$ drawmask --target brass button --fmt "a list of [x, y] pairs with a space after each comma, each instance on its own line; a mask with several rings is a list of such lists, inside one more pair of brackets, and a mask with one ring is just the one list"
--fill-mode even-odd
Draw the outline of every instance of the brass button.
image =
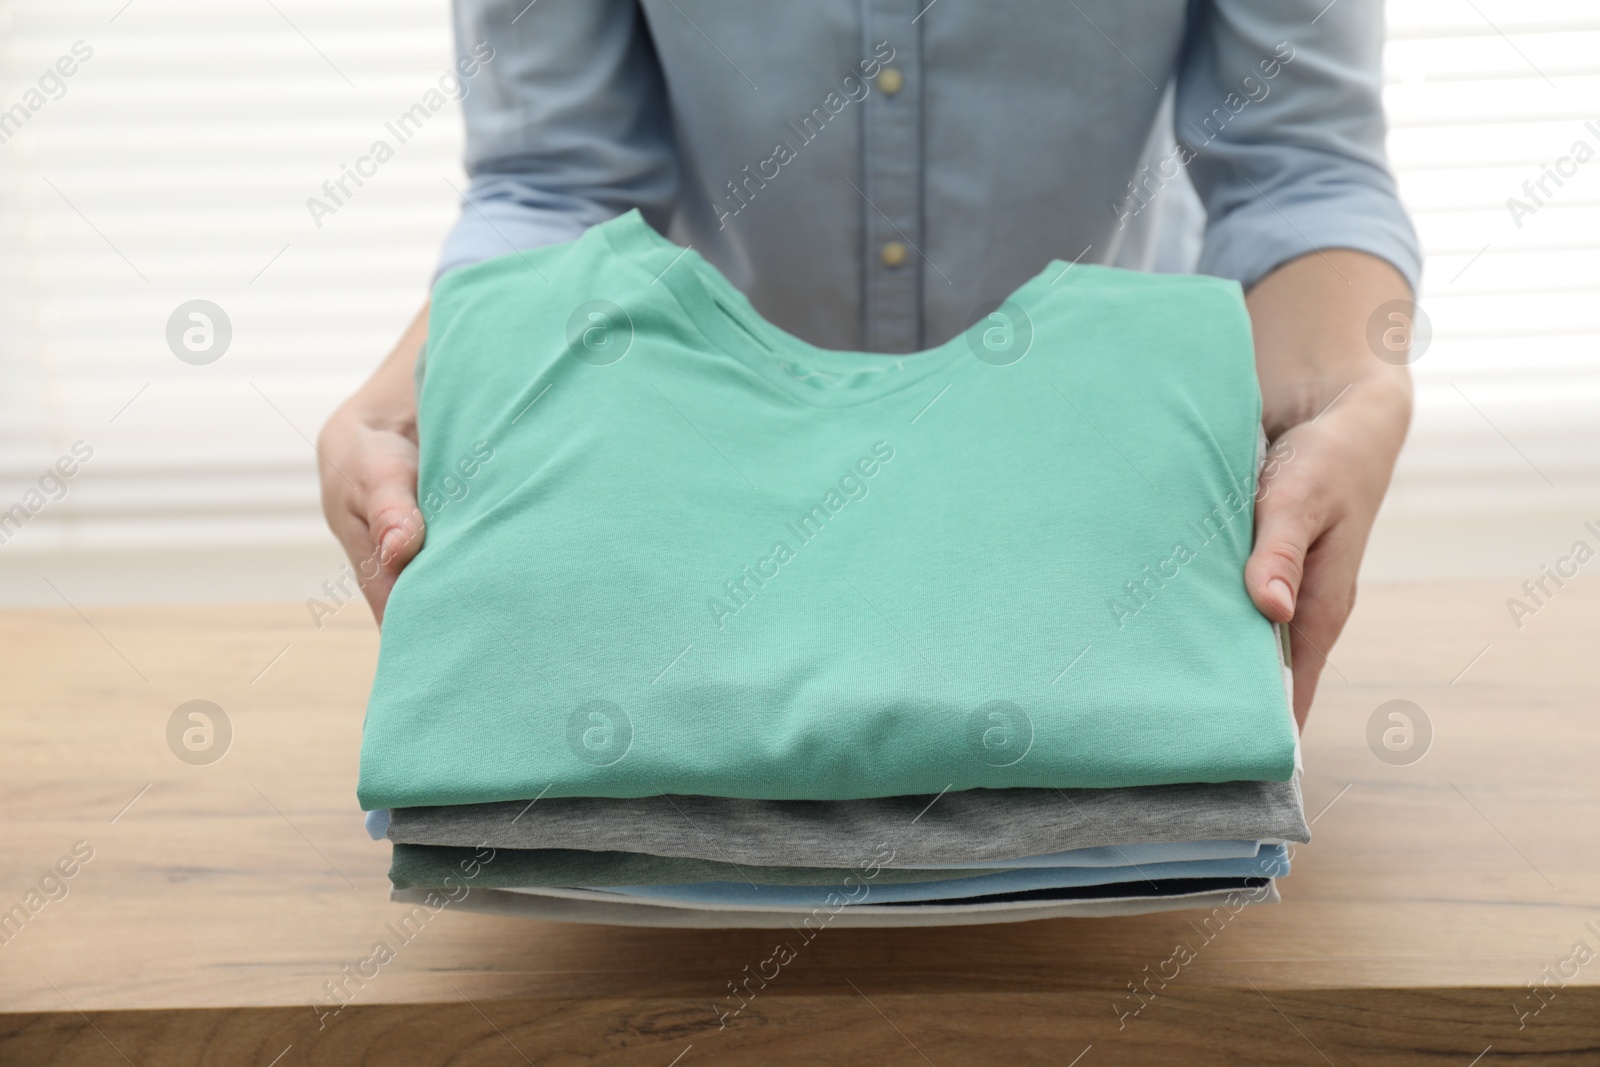
[[905, 244], [899, 241], [889, 241], [882, 246], [880, 254], [883, 264], [890, 268], [897, 268], [903, 265], [907, 258], [907, 248]]
[[898, 68], [890, 67], [884, 67], [880, 72], [877, 79], [877, 86], [886, 94], [892, 96], [896, 94], [903, 88], [904, 80], [902, 73]]

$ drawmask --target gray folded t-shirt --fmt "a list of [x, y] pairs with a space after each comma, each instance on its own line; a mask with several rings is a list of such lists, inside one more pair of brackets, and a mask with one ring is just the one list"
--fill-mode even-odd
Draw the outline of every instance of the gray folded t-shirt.
[[888, 797], [844, 801], [760, 800], [678, 795], [637, 798], [552, 798], [483, 804], [393, 809], [386, 834], [393, 842], [440, 845], [486, 845], [493, 848], [610, 851], [714, 860], [728, 863], [796, 867], [854, 867], [890, 848], [896, 865], [960, 863], [1006, 860], [1073, 849], [1141, 843], [1252, 839], [1309, 842], [1297, 776], [1289, 782], [1202, 783], [1106, 789], [978, 789], [937, 795]]
[[[863, 867], [767, 866], [629, 852], [547, 849], [486, 848], [394, 843], [389, 879], [394, 888], [445, 886], [458, 882], [481, 888], [671, 885], [729, 881], [778, 886], [839, 886], [864, 877]], [[875, 884], [911, 884], [973, 878], [1006, 872], [1001, 869], [900, 869], [872, 867], [870, 876]]]

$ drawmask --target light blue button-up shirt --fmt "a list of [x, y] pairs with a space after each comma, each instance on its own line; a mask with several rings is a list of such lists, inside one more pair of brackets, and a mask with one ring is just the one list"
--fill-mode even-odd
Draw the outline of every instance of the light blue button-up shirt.
[[585, 228], [638, 206], [655, 227], [697, 250], [726, 274], [773, 323], [823, 347], [901, 353], [942, 343], [1054, 259], [1139, 266], [1172, 265], [1253, 283], [1279, 264], [1319, 248], [1351, 248], [1384, 257], [1416, 286], [1420, 250], [1384, 161], [1380, 94], [1381, 0], [830, 0], [781, 5], [719, 0], [455, 0], [456, 42], [464, 62], [493, 53], [465, 83], [467, 203], [443, 250], [440, 272], [516, 250], [573, 239]]

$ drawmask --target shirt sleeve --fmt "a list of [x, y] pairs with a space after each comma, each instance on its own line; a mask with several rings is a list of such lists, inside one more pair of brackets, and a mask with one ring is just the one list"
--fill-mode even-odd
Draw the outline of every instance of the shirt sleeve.
[[1203, 0], [1192, 7], [1192, 21], [1177, 85], [1175, 130], [1180, 156], [1207, 210], [1208, 220], [1198, 271], [1239, 280], [1246, 288], [1282, 263], [1316, 249], [1343, 248], [1371, 253], [1391, 263], [1417, 290], [1422, 264], [1417, 236], [1399, 197], [1384, 156], [1385, 124], [1381, 100], [1382, 0]]
[[678, 191], [677, 169], [664, 83], [645, 21], [635, 0], [454, 0], [454, 24], [458, 67], [467, 91], [461, 100], [466, 130], [465, 166], [469, 179], [459, 219], [445, 240], [435, 280], [450, 270], [515, 251], [574, 239], [590, 226], [637, 207], [658, 229], [667, 226]]

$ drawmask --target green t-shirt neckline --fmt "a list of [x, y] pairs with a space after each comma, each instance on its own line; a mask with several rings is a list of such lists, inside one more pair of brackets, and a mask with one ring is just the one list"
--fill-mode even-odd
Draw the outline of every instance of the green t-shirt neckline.
[[[939, 345], [904, 355], [820, 348], [772, 324], [755, 309], [747, 297], [697, 251], [677, 245], [653, 229], [636, 208], [598, 228], [620, 259], [652, 274], [652, 284], [662, 284], [710, 344], [746, 364], [768, 381], [801, 402], [823, 407], [839, 407], [873, 402], [888, 394], [914, 386], [970, 355], [967, 333], [958, 334]], [[1008, 302], [1020, 302], [1042, 287], [1045, 277], [1059, 278], [1070, 265], [1054, 259], [1007, 298]]]

